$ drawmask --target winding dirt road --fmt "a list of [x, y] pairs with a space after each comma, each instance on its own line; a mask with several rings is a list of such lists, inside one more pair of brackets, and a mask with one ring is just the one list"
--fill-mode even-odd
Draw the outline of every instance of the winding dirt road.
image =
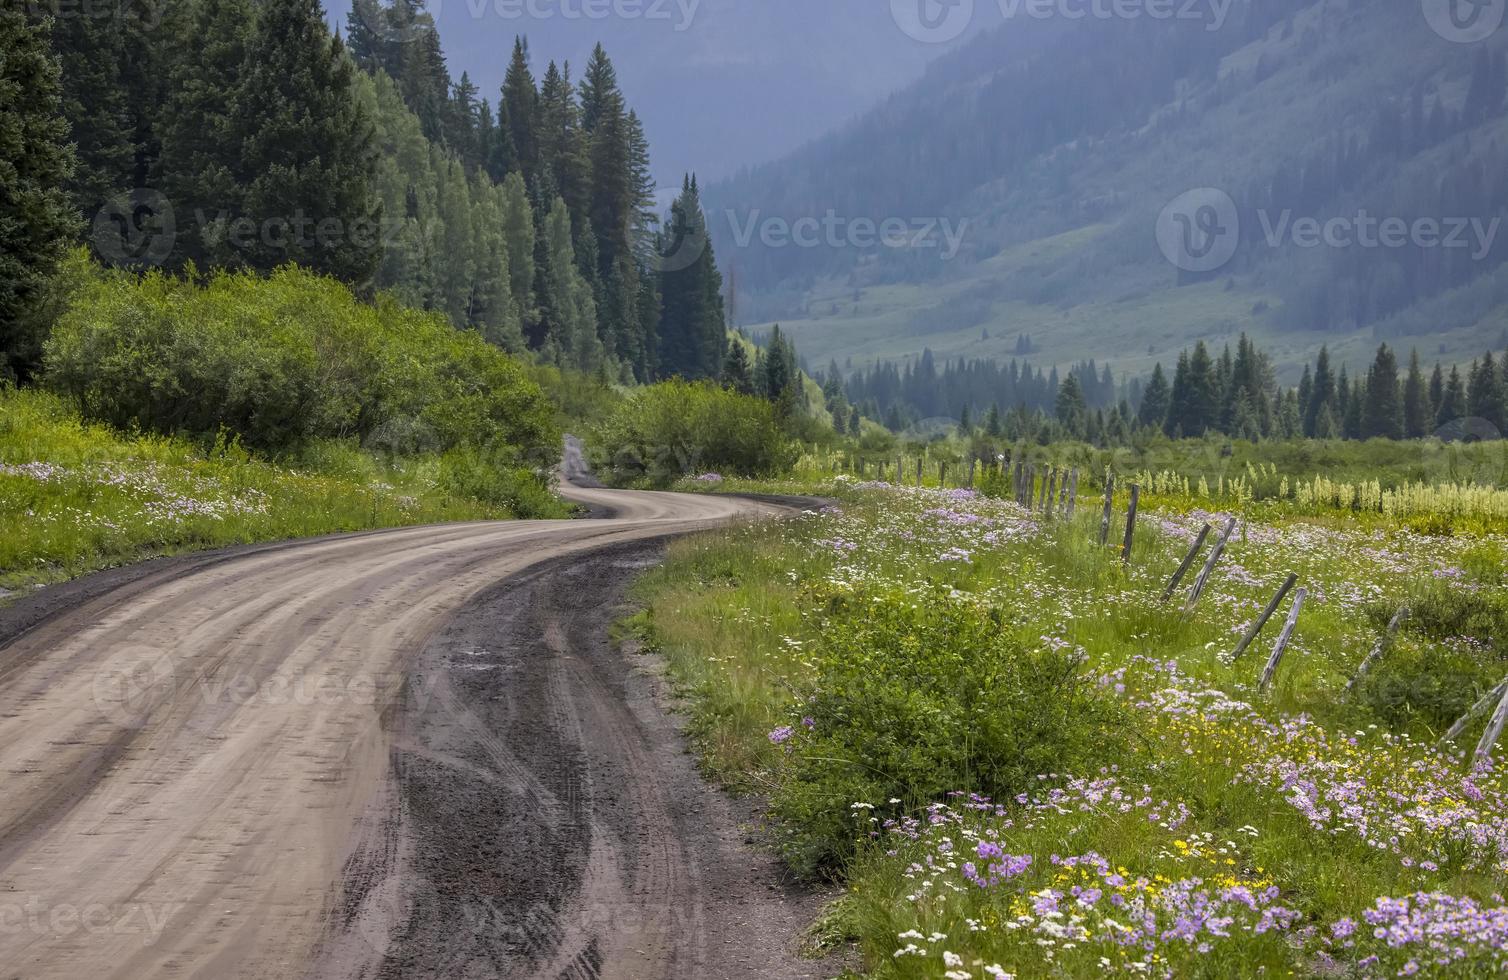
[[[661, 929], [656, 940], [617, 941], [624, 929], [590, 922], [592, 911], [699, 904], [707, 888], [673, 879], [732, 871], [740, 842], [656, 840], [697, 830], [675, 807], [729, 806], [665, 769], [681, 751], [674, 733], [619, 658], [609, 663], [601, 635], [624, 577], [655, 555], [644, 543], [737, 519], [774, 516], [788, 509], [750, 500], [568, 488], [568, 495], [613, 519], [451, 525], [342, 536], [170, 563], [48, 600], [6, 614], [27, 627], [0, 647], [0, 978], [403, 976], [681, 976], [743, 973], [686, 945], [684, 921]], [[614, 875], [615, 849], [644, 850], [630, 864], [656, 873]], [[791, 963], [754, 965], [745, 949], [731, 962], [795, 977]], [[726, 923], [700, 921], [689, 933], [703, 945]], [[728, 838], [731, 810], [709, 832]], [[645, 914], [689, 914], [669, 906]]]

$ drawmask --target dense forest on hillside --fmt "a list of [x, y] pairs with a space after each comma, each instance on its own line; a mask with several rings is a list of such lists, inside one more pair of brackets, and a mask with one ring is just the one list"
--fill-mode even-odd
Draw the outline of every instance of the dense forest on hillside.
[[[717, 376], [722, 360], [721, 282], [710, 246], [691, 250], [694, 261], [664, 262], [686, 237], [703, 242], [698, 187], [688, 177], [665, 229], [659, 226], [643, 128], [621, 92], [612, 63], [600, 45], [577, 82], [568, 66], [550, 62], [537, 80], [526, 40], [518, 38], [496, 106], [463, 75], [451, 79], [433, 22], [420, 0], [355, 0], [344, 40], [330, 33], [316, 0], [195, 0], [164, 9], [160, 22], [125, 6], [117, 17], [60, 16], [32, 25], [47, 31], [61, 70], [61, 108], [77, 161], [66, 187], [79, 231], [106, 264], [173, 272], [242, 269], [265, 273], [288, 262], [334, 277], [367, 296], [384, 290], [413, 307], [442, 312], [458, 327], [474, 328], [499, 347], [608, 379], [646, 381], [662, 375]], [[40, 344], [34, 335], [10, 356], [10, 373], [24, 379], [37, 369]]]
[[[1344, 357], [1360, 369], [1379, 340], [1405, 338], [1462, 362], [1498, 336], [1508, 308], [1508, 239], [1492, 230], [1508, 213], [1508, 34], [1458, 44], [1431, 31], [1417, 4], [1385, 0], [1237, 0], [1216, 25], [1212, 6], [1193, 19], [1020, 18], [935, 61], [925, 78], [848, 127], [789, 157], [708, 189], [714, 235], [738, 283], [744, 324], [778, 320], [819, 359], [841, 352], [869, 361], [918, 355], [923, 345], [944, 356], [1008, 358], [1008, 338], [1030, 332], [1060, 364], [1094, 354], [1127, 369], [1149, 371], [1156, 356], [1205, 335], [1233, 342], [1242, 330], [1285, 350], [1280, 368], [1292, 381], [1322, 343], [1344, 344]], [[741, 221], [822, 217], [831, 210], [844, 220], [945, 220], [968, 226], [956, 259], [937, 247], [855, 247], [843, 240], [809, 248], [771, 247], [757, 235], [738, 240]], [[1160, 208], [1200, 186], [1230, 195], [1239, 242], [1230, 261], [1211, 272], [1182, 272], [1163, 257], [1154, 234]], [[1411, 241], [1399, 247], [1306, 247], [1272, 231], [1299, 218], [1473, 220], [1458, 248]]]

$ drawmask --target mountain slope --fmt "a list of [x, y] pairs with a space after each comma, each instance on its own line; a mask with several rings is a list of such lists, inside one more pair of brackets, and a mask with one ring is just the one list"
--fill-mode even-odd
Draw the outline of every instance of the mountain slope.
[[[940, 356], [1004, 357], [1028, 334], [1043, 363], [1095, 357], [1141, 372], [1199, 336], [1220, 342], [1246, 330], [1268, 348], [1286, 379], [1324, 342], [1358, 365], [1383, 337], [1447, 359], [1466, 358], [1502, 341], [1508, 318], [1508, 232], [1494, 222], [1508, 215], [1508, 69], [1503, 68], [1508, 29], [1475, 43], [1454, 43], [1432, 30], [1417, 3], [1398, 0], [1262, 0], [1234, 3], [1225, 18], [1184, 21], [1017, 19], [937, 61], [922, 80], [861, 120], [784, 160], [708, 189], [709, 212], [720, 256], [739, 285], [741, 319], [754, 326], [777, 319], [813, 361], [904, 357], [929, 347]], [[941, 247], [855, 247], [841, 234], [815, 247], [774, 247], [747, 229], [831, 212], [848, 221], [898, 219], [917, 229], [936, 219], [965, 230], [955, 257]], [[1302, 218], [1343, 219], [1355, 238], [1367, 219], [1467, 218], [1461, 249], [1409, 242], [1402, 247], [1300, 247], [1295, 241]], [[1211, 268], [1181, 250], [1181, 214], [1197, 244], [1227, 245], [1230, 259]], [[1229, 196], [1229, 220], [1202, 206]]]

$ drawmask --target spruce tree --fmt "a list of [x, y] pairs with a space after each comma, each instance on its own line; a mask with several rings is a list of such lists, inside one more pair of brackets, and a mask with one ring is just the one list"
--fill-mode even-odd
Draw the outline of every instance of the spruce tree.
[[1360, 438], [1383, 438], [1396, 440], [1403, 438], [1405, 417], [1400, 392], [1397, 361], [1393, 351], [1384, 343], [1379, 348], [1367, 376], [1364, 402], [1361, 408]]
[[755, 394], [755, 385], [747, 352], [743, 343], [736, 340], [729, 345], [723, 369], [722, 378], [723, 386], [740, 394], [751, 395]]
[[1437, 425], [1438, 414], [1444, 398], [1445, 384], [1443, 370], [1441, 364], [1437, 361], [1430, 378], [1428, 393], [1430, 426]]
[[376, 162], [371, 121], [353, 95], [354, 66], [340, 41], [330, 36], [317, 0], [265, 0], [259, 12], [242, 75], [233, 99], [232, 145], [238, 148], [236, 172], [244, 191], [243, 212], [251, 224], [250, 236], [242, 236], [247, 264], [265, 271], [290, 260], [355, 285], [369, 284], [381, 258], [380, 206], [372, 189]]
[[1166, 423], [1169, 411], [1171, 392], [1162, 366], [1160, 362], [1155, 365], [1150, 379], [1143, 393], [1137, 417], [1140, 424], [1147, 427], [1161, 429]]
[[1474, 362], [1467, 384], [1467, 399], [1469, 415], [1486, 421], [1501, 433], [1505, 430], [1504, 386], [1493, 355], [1489, 350], [1480, 362]]
[[171, 261], [175, 267], [191, 261], [201, 270], [239, 265], [243, 257], [231, 248], [227, 238], [231, 224], [243, 214], [243, 189], [237, 178], [239, 152], [236, 140], [234, 97], [238, 80], [246, 69], [247, 50], [256, 14], [249, 0], [202, 0], [191, 7], [176, 41], [182, 53], [172, 63], [166, 108], [162, 115], [158, 185], [175, 210], [177, 235]]
[[508, 146], [513, 156], [513, 163], [523, 175], [526, 183], [532, 191], [537, 177], [538, 160], [536, 134], [536, 125], [538, 110], [538, 94], [530, 66], [527, 40], [519, 36], [515, 41], [512, 57], [504, 79], [500, 112], [501, 122], [509, 136]]
[[[78, 214], [89, 220], [108, 199], [133, 186], [136, 134], [129, 102], [126, 46], [131, 39], [119, 16], [101, 17], [77, 8], [52, 20], [50, 35], [52, 48], [61, 69], [61, 114], [69, 123], [68, 141], [74, 145], [75, 166], [64, 185]], [[127, 4], [116, 9], [123, 13], [132, 9]], [[25, 11], [28, 5], [16, 4], [16, 9]]]
[[1435, 421], [1438, 429], [1450, 423], [1465, 419], [1468, 415], [1468, 401], [1465, 383], [1457, 366], [1453, 365], [1443, 391]]
[[1072, 438], [1081, 439], [1085, 437], [1088, 411], [1083, 392], [1077, 373], [1071, 371], [1060, 385], [1055, 400], [1055, 416]]
[[1333, 430], [1327, 435], [1319, 435], [1319, 418], [1322, 411], [1328, 408], [1331, 412], [1333, 425], [1337, 407], [1337, 397], [1336, 382], [1332, 370], [1327, 346], [1322, 346], [1314, 369], [1312, 392], [1309, 400], [1304, 406], [1304, 432], [1307, 436], [1319, 438], [1333, 438], [1334, 434]]
[[1417, 349], [1411, 351], [1408, 373], [1404, 386], [1403, 410], [1404, 416], [1404, 433], [1407, 438], [1418, 439], [1428, 436], [1433, 428], [1433, 411], [1427, 386], [1421, 367]]
[[690, 175], [684, 180], [682, 193], [673, 204], [664, 252], [667, 259], [661, 272], [662, 313], [660, 318], [659, 371], [666, 376], [678, 375], [689, 380], [716, 378], [722, 364], [726, 341], [721, 278], [708, 236], [697, 183]]
[[70, 235], [78, 229], [77, 215], [64, 188], [73, 171], [74, 159], [67, 141], [68, 126], [63, 117], [59, 66], [50, 49], [46, 25], [30, 22], [21, 8], [0, 7], [0, 355], [0, 380], [29, 381], [39, 365], [41, 349], [47, 328], [41, 303]]

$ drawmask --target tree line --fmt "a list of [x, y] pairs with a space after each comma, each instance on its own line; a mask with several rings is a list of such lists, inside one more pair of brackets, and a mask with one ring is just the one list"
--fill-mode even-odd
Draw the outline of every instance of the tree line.
[[24, 380], [35, 371], [47, 314], [43, 285], [69, 241], [85, 240], [110, 264], [200, 274], [218, 268], [266, 273], [289, 262], [337, 279], [367, 296], [386, 290], [413, 307], [444, 312], [457, 327], [475, 328], [497, 346], [618, 381], [719, 377], [724, 357], [722, 289], [694, 178], [688, 176], [663, 225], [656, 213], [647, 139], [600, 44], [577, 82], [568, 66], [551, 62], [536, 82], [525, 38], [517, 39], [495, 110], [464, 74], [452, 81], [432, 19], [419, 0], [354, 0], [344, 39], [329, 29], [317, 0], [193, 0], [163, 8], [160, 23], [127, 4], [105, 17], [17, 8], [4, 13], [5, 81], [15, 92], [0, 122], [20, 139], [1, 148], [4, 216], [1, 249], [16, 283], [0, 321], [10, 374]]
[[1203, 340], [1180, 353], [1171, 375], [1158, 362], [1149, 377], [1118, 384], [1109, 365], [1097, 371], [1092, 361], [1074, 366], [1060, 380], [1056, 367], [1046, 374], [1028, 365], [957, 361], [938, 372], [929, 352], [901, 369], [888, 362], [844, 376], [834, 362], [820, 378], [867, 417], [898, 433], [930, 415], [950, 397], [958, 398], [953, 416], [965, 434], [981, 429], [991, 437], [1044, 441], [1075, 439], [1111, 445], [1145, 433], [1160, 433], [1171, 438], [1200, 437], [1214, 433], [1248, 440], [1305, 438], [1340, 439], [1499, 438], [1508, 433], [1508, 352], [1496, 358], [1490, 350], [1466, 366], [1436, 363], [1428, 371], [1415, 349], [1403, 364], [1397, 351], [1383, 342], [1366, 371], [1351, 377], [1346, 366], [1336, 367], [1326, 346], [1304, 370], [1298, 386], [1278, 385], [1269, 357], [1243, 333], [1233, 351], [1228, 344], [1217, 357]]

